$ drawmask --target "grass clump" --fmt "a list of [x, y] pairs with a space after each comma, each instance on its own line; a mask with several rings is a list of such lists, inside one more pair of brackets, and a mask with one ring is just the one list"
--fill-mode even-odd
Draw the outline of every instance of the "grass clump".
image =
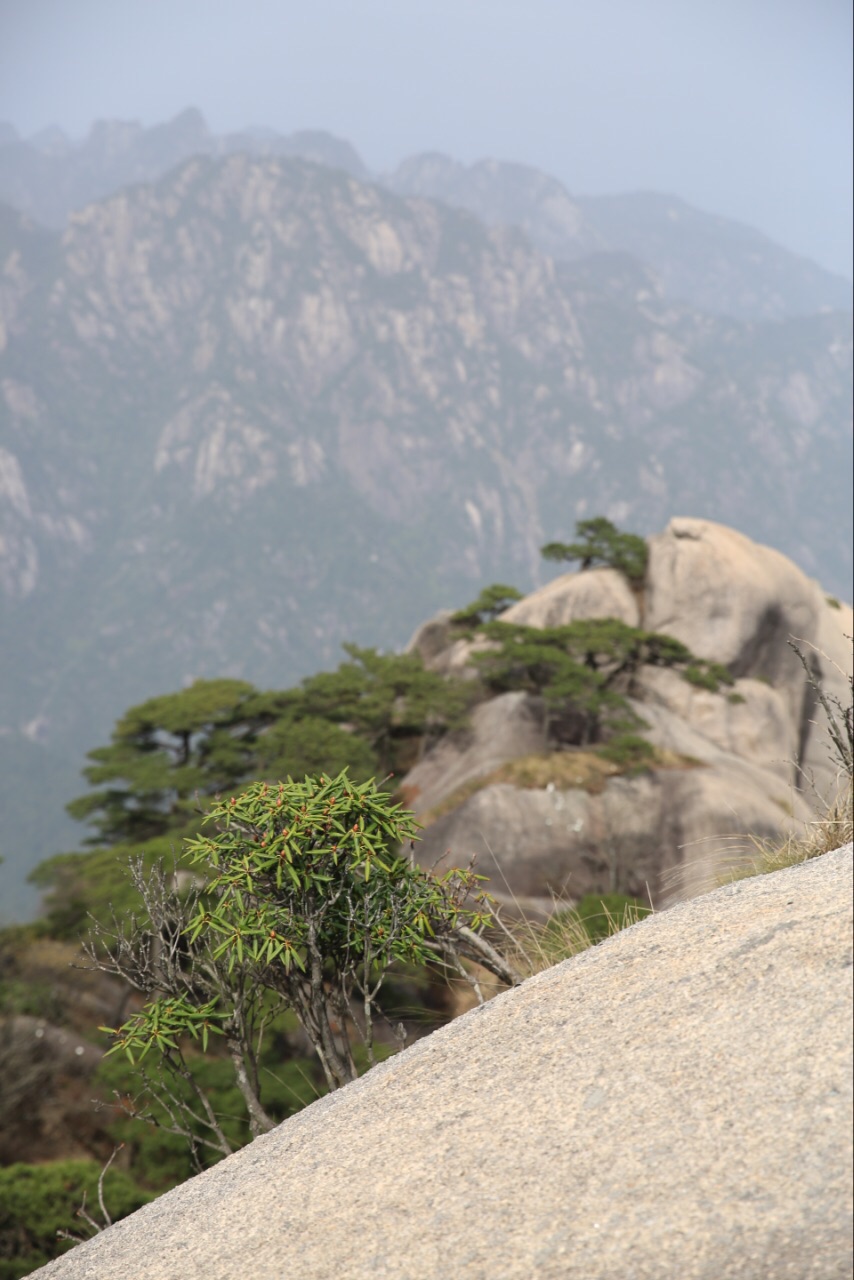
[[523, 789], [544, 789], [551, 786], [559, 790], [580, 789], [591, 795], [602, 794], [609, 778], [626, 774], [632, 775], [643, 769], [652, 768], [682, 769], [697, 767], [702, 763], [692, 757], [680, 755], [667, 749], [654, 746], [638, 735], [621, 734], [603, 746], [533, 754], [516, 758], [481, 776], [470, 779], [430, 809], [419, 815], [419, 822], [425, 827], [456, 809], [473, 795], [491, 786], [503, 784]]
[[618, 735], [598, 750], [600, 757], [629, 772], [635, 772], [655, 762], [656, 751], [652, 744], [639, 735], [628, 732]]
[[619, 894], [592, 894], [583, 896], [575, 906], [568, 906], [557, 901], [553, 912], [544, 923], [525, 917], [506, 926], [506, 939], [502, 951], [509, 963], [525, 977], [529, 977], [578, 954], [633, 925], [652, 913], [652, 906], [644, 905], [639, 899]]

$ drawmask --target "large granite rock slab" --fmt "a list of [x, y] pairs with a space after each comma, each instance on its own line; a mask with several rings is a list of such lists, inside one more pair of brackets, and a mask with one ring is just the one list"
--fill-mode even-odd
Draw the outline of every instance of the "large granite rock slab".
[[503, 620], [519, 624], [544, 628], [567, 625], [580, 620], [604, 618], [616, 618], [630, 626], [639, 626], [641, 621], [639, 604], [636, 595], [622, 574], [610, 568], [594, 568], [582, 573], [563, 574], [511, 606], [501, 615]]
[[407, 807], [419, 816], [441, 804], [461, 788], [487, 776], [501, 765], [521, 756], [547, 752], [547, 741], [543, 726], [542, 708], [538, 701], [520, 690], [500, 695], [473, 708], [470, 731], [447, 736], [409, 771], [402, 784], [401, 791]]
[[801, 866], [722, 888], [651, 918], [474, 1010], [135, 1214], [36, 1273], [48, 1280], [281, 1280], [567, 1280], [846, 1280], [852, 1274], [852, 854], [851, 845]]

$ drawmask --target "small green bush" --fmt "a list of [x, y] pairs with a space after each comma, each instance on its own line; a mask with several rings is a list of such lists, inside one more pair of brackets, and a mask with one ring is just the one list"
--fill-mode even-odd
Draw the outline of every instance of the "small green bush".
[[[146, 1090], [137, 1070], [123, 1056], [107, 1056], [98, 1068], [96, 1082], [103, 1097], [139, 1100], [125, 1111], [115, 1104], [115, 1117], [108, 1126], [112, 1140], [123, 1144], [135, 1176], [146, 1186], [160, 1193], [181, 1183], [202, 1168], [214, 1165], [220, 1154], [197, 1144], [194, 1155], [186, 1136], [170, 1132], [170, 1118], [154, 1090]], [[292, 1058], [281, 1027], [289, 1017], [283, 1014], [267, 1028], [257, 1065], [264, 1091], [265, 1105], [277, 1124], [326, 1093], [326, 1087], [311, 1058]], [[217, 1114], [226, 1137], [235, 1151], [252, 1139], [246, 1110], [228, 1057], [187, 1052], [187, 1065]], [[193, 1100], [186, 1082], [179, 1077], [169, 1080], [172, 1093], [187, 1104]], [[203, 1127], [191, 1125], [198, 1140], [204, 1135]], [[291, 1018], [288, 1031], [297, 1023]]]
[[597, 754], [602, 758], [621, 767], [630, 769], [644, 766], [652, 761], [655, 755], [655, 749], [648, 741], [639, 735], [631, 733], [623, 733], [616, 736], [597, 750]]
[[[91, 1230], [76, 1215], [86, 1192], [87, 1211], [98, 1218], [98, 1182], [102, 1168], [96, 1161], [66, 1160], [42, 1165], [18, 1163], [0, 1169], [0, 1280], [19, 1280], [68, 1250], [70, 1242], [57, 1238], [57, 1231], [64, 1230], [76, 1235], [89, 1235]], [[126, 1216], [154, 1198], [153, 1193], [140, 1189], [127, 1174], [110, 1168], [104, 1177], [104, 1200], [113, 1222]]]

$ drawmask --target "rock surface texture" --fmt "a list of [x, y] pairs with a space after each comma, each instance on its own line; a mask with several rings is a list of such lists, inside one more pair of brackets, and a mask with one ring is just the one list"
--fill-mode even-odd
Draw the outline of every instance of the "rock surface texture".
[[[644, 667], [631, 704], [646, 726], [641, 733], [662, 752], [658, 766], [639, 776], [581, 778], [572, 786], [571, 753], [555, 753], [556, 778], [545, 786], [519, 785], [495, 772], [501, 765], [549, 750], [540, 731], [540, 701], [523, 693], [503, 694], [476, 710], [469, 736], [441, 741], [404, 779], [404, 796], [426, 826], [417, 856], [423, 865], [464, 864], [474, 855], [480, 871], [490, 876], [489, 890], [507, 904], [517, 897], [528, 910], [548, 907], [554, 895], [575, 900], [589, 893], [622, 892], [666, 905], [710, 888], [727, 866], [755, 853], [748, 836], [777, 838], [826, 809], [839, 785], [823, 712], [789, 641], [797, 644], [827, 695], [848, 707], [854, 625], [850, 606], [833, 600], [786, 557], [721, 524], [693, 518], [673, 518], [663, 533], [649, 540], [650, 556], [644, 589], [635, 596], [619, 573], [603, 568], [562, 575], [508, 609], [501, 618], [537, 628], [563, 625], [582, 619], [611, 617], [676, 637], [701, 658], [728, 666], [736, 681], [714, 692], [692, 685], [671, 669]], [[433, 670], [464, 675], [473, 668], [471, 655], [485, 641], [456, 639], [447, 614], [421, 626], [409, 644]]]
[[852, 1274], [852, 1042], [852, 849], [850, 845], [801, 866], [725, 887], [655, 916], [462, 1017], [182, 1186], [36, 1273], [48, 1280], [233, 1280], [237, 1277], [362, 1280], [532, 1280], [536, 1278], [608, 1280], [842, 1280]]

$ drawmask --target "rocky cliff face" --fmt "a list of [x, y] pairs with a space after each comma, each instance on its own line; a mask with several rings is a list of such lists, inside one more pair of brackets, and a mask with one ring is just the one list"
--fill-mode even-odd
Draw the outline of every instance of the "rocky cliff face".
[[534, 249], [519, 231], [485, 227], [470, 215], [422, 199], [402, 199], [337, 170], [295, 160], [238, 155], [187, 160], [155, 185], [134, 187], [75, 213], [65, 233], [51, 236], [9, 213], [0, 227], [0, 431], [2, 646], [8, 672], [0, 715], [8, 779], [44, 769], [43, 751], [57, 750], [76, 767], [128, 705], [197, 676], [232, 674], [279, 687], [337, 660], [340, 642], [400, 645], [425, 611], [465, 601], [490, 579], [534, 587], [542, 571], [537, 548], [550, 537], [565, 537], [579, 517], [602, 513], [641, 532], [662, 526], [676, 507], [730, 522], [784, 550], [833, 589], [850, 578], [850, 542], [839, 532], [849, 506], [851, 324], [838, 315], [752, 327], [672, 307], [633, 260], [605, 255], [564, 268]]
[[[649, 568], [639, 599], [613, 569], [596, 569], [562, 576], [507, 610], [501, 618], [534, 627], [554, 627], [587, 618], [619, 617], [626, 624], [673, 635], [700, 657], [728, 666], [736, 681], [715, 692], [689, 684], [673, 669], [643, 668], [632, 705], [646, 727], [640, 732], [658, 751], [657, 761], [638, 772], [621, 772], [578, 748], [556, 752], [543, 733], [539, 699], [518, 691], [503, 694], [476, 709], [471, 732], [440, 743], [403, 779], [404, 796], [426, 824], [418, 858], [463, 866], [473, 854], [497, 898], [548, 911], [555, 896], [576, 900], [589, 893], [622, 892], [664, 904], [708, 889], [728, 867], [754, 852], [748, 837], [777, 837], [825, 809], [839, 788], [839, 768], [816, 697], [790, 641], [799, 645], [818, 684], [843, 708], [850, 706], [852, 613], [850, 607], [835, 605], [786, 558], [725, 527], [695, 519], [677, 518], [650, 540]], [[441, 618], [417, 631], [410, 644], [431, 668], [463, 676], [479, 641], [456, 641]]]

